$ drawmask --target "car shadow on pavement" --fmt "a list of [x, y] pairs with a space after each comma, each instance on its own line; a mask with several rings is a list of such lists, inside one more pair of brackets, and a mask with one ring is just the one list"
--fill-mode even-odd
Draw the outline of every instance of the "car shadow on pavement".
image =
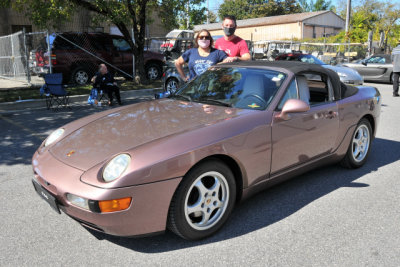
[[115, 237], [92, 231], [90, 231], [96, 238], [114, 243], [120, 246], [140, 252], [147, 253], [159, 253], [183, 249], [190, 247], [199, 246], [238, 237], [269, 226], [288, 217], [314, 201], [336, 190], [344, 187], [359, 188], [368, 187], [368, 184], [357, 182], [356, 180], [369, 173], [377, 171], [382, 167], [397, 161], [400, 159], [400, 142], [376, 138], [373, 142], [368, 161], [362, 168], [351, 170], [340, 167], [340, 165], [331, 165], [317, 169], [292, 179], [260, 193], [243, 202], [236, 206], [227, 223], [223, 226], [221, 230], [214, 235], [204, 240], [191, 242], [180, 238], [168, 231], [164, 234], [156, 236], [140, 238], [125, 238]]

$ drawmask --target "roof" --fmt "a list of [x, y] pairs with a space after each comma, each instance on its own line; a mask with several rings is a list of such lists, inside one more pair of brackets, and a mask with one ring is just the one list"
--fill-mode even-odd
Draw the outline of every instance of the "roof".
[[[318, 11], [314, 12], [308, 12], [292, 14], [275, 16], [266, 17], [249, 19], [241, 20], [237, 20], [237, 28], [256, 26], [270, 25], [283, 24], [297, 22], [301, 22], [308, 19], [324, 14], [328, 13], [332, 13], [336, 15], [333, 11]], [[194, 31], [198, 31], [202, 29], [214, 30], [221, 29], [221, 23], [219, 22], [217, 23], [197, 25], [194, 26]]]
[[217, 66], [229, 66], [242, 67], [240, 66], [247, 67], [257, 67], [278, 68], [285, 69], [293, 74], [298, 75], [302, 74], [306, 72], [315, 72], [319, 73], [324, 74], [330, 78], [332, 82], [335, 98], [336, 99], [341, 99], [341, 83], [340, 79], [338, 75], [335, 71], [325, 68], [320, 65], [295, 61], [239, 61], [241, 62], [225, 63], [221, 64]]

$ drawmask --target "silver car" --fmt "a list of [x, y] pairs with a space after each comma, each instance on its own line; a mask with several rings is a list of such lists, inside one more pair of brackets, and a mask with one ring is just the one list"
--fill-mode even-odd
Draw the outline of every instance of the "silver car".
[[297, 53], [286, 53], [282, 54], [275, 58], [275, 60], [301, 61], [302, 62], [316, 64], [321, 65], [322, 67], [330, 69], [334, 71], [339, 75], [340, 79], [343, 83], [355, 85], [363, 85], [363, 79], [359, 73], [351, 68], [343, 66], [335, 66], [329, 65], [320, 60], [314, 56], [309, 54]]
[[388, 82], [392, 83], [393, 66], [391, 62], [391, 56], [387, 54], [376, 54], [365, 59], [354, 62], [348, 63], [343, 64], [343, 65], [351, 68], [357, 71], [364, 79], [369, 81]]
[[[163, 74], [163, 90], [172, 94], [176, 92], [179, 87], [183, 84], [183, 80], [181, 79], [179, 74], [175, 66], [174, 61], [170, 60], [172, 61], [167, 61], [166, 65], [166, 69]], [[184, 67], [184, 72], [188, 74], [188, 69], [186, 64]]]

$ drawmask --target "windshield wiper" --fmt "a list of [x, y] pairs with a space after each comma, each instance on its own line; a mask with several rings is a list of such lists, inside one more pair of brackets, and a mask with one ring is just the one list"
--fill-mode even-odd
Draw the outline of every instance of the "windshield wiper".
[[173, 94], [168, 97], [170, 98], [181, 98], [185, 100], [190, 102], [192, 101], [190, 96], [188, 96], [177, 94]]
[[212, 99], [199, 99], [199, 102], [211, 103], [212, 104], [217, 104], [228, 107], [232, 107], [232, 104], [224, 102], [220, 100]]

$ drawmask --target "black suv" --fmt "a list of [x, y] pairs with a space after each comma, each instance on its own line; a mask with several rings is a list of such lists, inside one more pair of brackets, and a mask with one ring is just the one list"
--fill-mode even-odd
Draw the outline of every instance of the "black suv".
[[[49, 39], [52, 46], [51, 53], [52, 67], [53, 73], [63, 73], [64, 81], [79, 84], [86, 84], [91, 78], [97, 70], [100, 63], [107, 63], [109, 70], [118, 73], [123, 76], [132, 75], [133, 54], [128, 43], [122, 36], [103, 33], [77, 33], [69, 32], [67, 33], [60, 33], [51, 35]], [[163, 54], [150, 51], [144, 51], [144, 62], [147, 75], [150, 80], [155, 80], [161, 78], [165, 62], [165, 58]], [[43, 45], [37, 50], [36, 55], [37, 66], [46, 72], [49, 66], [47, 48], [46, 44], [44, 39]]]

